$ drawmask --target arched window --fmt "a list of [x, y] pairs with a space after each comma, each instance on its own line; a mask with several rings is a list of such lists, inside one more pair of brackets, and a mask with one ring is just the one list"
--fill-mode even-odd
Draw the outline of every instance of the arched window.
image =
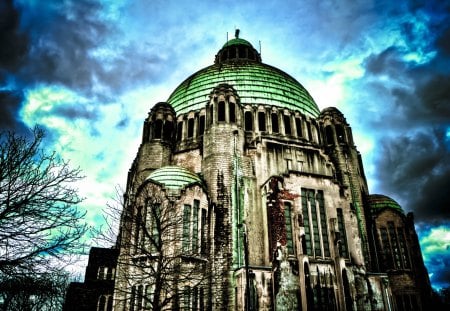
[[344, 291], [344, 296], [346, 308], [346, 310], [352, 311], [353, 309], [353, 301], [351, 295], [350, 286], [346, 270], [344, 269], [342, 272], [343, 281]]
[[201, 115], [199, 119], [199, 135], [203, 135], [204, 134], [205, 126], [205, 115]]
[[245, 131], [252, 131], [253, 129], [253, 115], [251, 111], [246, 111], [244, 115], [245, 119]]
[[275, 133], [279, 133], [279, 130], [278, 117], [277, 113], [272, 113], [271, 116], [272, 128], [272, 132]]
[[259, 131], [266, 131], [266, 125], [265, 112], [261, 111], [259, 111], [258, 114], [258, 123]]
[[331, 125], [327, 125], [325, 128], [325, 131], [327, 144], [331, 145], [334, 144], [333, 131]]
[[336, 131], [336, 135], [339, 143], [344, 143], [346, 142], [345, 133], [344, 129], [343, 129], [342, 125], [338, 124], [336, 124], [335, 127]]
[[169, 141], [172, 139], [174, 127], [174, 123], [171, 121], [165, 121], [164, 125], [163, 126], [163, 139], [167, 141]]
[[178, 122], [177, 127], [177, 141], [181, 141], [182, 140], [183, 130], [183, 121], [179, 121], [181, 122]]
[[218, 104], [218, 119], [219, 123], [221, 121], [225, 121], [225, 103], [224, 101], [220, 101]]
[[283, 115], [284, 124], [285, 132], [286, 135], [290, 135], [292, 134], [291, 131], [291, 119], [289, 115]]
[[302, 124], [301, 119], [299, 118], [295, 118], [296, 130], [297, 137], [303, 137]]
[[311, 127], [311, 125], [308, 121], [306, 124], [307, 125], [308, 139], [309, 141], [313, 141], [313, 137]]
[[214, 108], [213, 104], [212, 106], [211, 104], [210, 109], [209, 114], [210, 112], [209, 119], [209, 123], [210, 125], [213, 124]]
[[314, 293], [311, 284], [311, 277], [308, 263], [305, 262], [304, 265], [304, 269], [305, 281], [304, 279], [305, 285], [306, 294], [307, 302], [307, 310], [314, 310]]
[[106, 301], [106, 297], [103, 295], [101, 295], [98, 300], [97, 309], [97, 311], [105, 311]]
[[113, 301], [112, 295], [111, 297], [110, 294], [107, 298], [107, 307], [106, 311], [112, 311]]
[[188, 118], [188, 132], [187, 134], [188, 138], [192, 138], [194, 134], [194, 118], [190, 118], [189, 120]]
[[154, 123], [154, 139], [161, 139], [162, 134], [162, 130], [163, 122], [161, 119], [157, 119]]
[[235, 123], [236, 121], [236, 105], [234, 103], [230, 102], [229, 105], [229, 120], [230, 118], [229, 122], [231, 123]]

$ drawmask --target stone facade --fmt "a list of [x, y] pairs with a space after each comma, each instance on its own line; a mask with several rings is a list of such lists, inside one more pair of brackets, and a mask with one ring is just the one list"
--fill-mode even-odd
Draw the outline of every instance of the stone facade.
[[[125, 203], [117, 246], [120, 252], [117, 268], [114, 298], [114, 310], [318, 310], [422, 310], [431, 292], [411, 215], [405, 215], [392, 199], [369, 194], [361, 158], [353, 139], [351, 128], [340, 111], [332, 107], [320, 111], [306, 90], [291, 77], [277, 69], [261, 63], [260, 55], [247, 41], [237, 38], [226, 43], [216, 56], [214, 65], [200, 71], [189, 78], [176, 89], [167, 102], [154, 105], [144, 122], [142, 143], [129, 173], [125, 198]], [[145, 203], [157, 197], [172, 202], [159, 210], [170, 210], [172, 220], [178, 218], [179, 224], [167, 235], [175, 238], [168, 247], [162, 238], [159, 247], [149, 245], [162, 233], [149, 230], [154, 220]], [[172, 277], [163, 290], [170, 301], [155, 307], [155, 279], [161, 277], [158, 262], [159, 254], [171, 254], [179, 270], [167, 270]]]

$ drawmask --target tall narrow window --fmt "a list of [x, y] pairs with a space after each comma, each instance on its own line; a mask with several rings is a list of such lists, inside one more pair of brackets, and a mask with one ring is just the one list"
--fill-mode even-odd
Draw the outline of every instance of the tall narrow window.
[[201, 209], [201, 228], [200, 232], [201, 244], [201, 254], [206, 254], [206, 239], [207, 241], [206, 232], [206, 228], [207, 216], [206, 211], [205, 209]]
[[186, 252], [190, 251], [190, 230], [191, 206], [186, 204], [184, 205], [183, 222], [183, 232], [182, 247], [184, 252]]
[[194, 118], [190, 118], [189, 120], [188, 118], [188, 138], [192, 138], [194, 134]]
[[296, 128], [296, 133], [298, 138], [303, 137], [302, 124], [301, 119], [299, 118], [295, 118]]
[[311, 235], [310, 220], [309, 216], [308, 199], [308, 191], [305, 190], [307, 189], [302, 189], [302, 209], [304, 228], [305, 234], [304, 241], [305, 241], [304, 245], [306, 249], [303, 250], [306, 254], [312, 256], [313, 254], [312, 250]]
[[274, 133], [279, 133], [278, 115], [277, 113], [276, 113], [272, 113], [271, 115], [272, 131]]
[[157, 139], [161, 139], [162, 135], [162, 131], [163, 121], [161, 119], [157, 119], [154, 123], [154, 138]]
[[225, 103], [224, 101], [220, 101], [218, 104], [218, 121], [225, 121]]
[[395, 264], [395, 268], [399, 269], [402, 267], [400, 249], [397, 237], [395, 230], [394, 223], [392, 222], [388, 222], [388, 230], [389, 236], [391, 243], [393, 254]]
[[290, 254], [294, 254], [293, 231], [292, 224], [292, 217], [291, 212], [292, 214], [292, 208], [291, 203], [287, 202], [284, 202], [284, 209], [285, 221], [287, 245], [288, 253]]
[[151, 240], [150, 242], [151, 246], [151, 251], [153, 252], [157, 252], [161, 250], [161, 243], [160, 239], [161, 227], [160, 229], [161, 223], [161, 208], [159, 203], [153, 203], [155, 204], [150, 204], [147, 208], [150, 214], [151, 219], [150, 220], [149, 229], [151, 233]]
[[138, 287], [137, 294], [137, 305], [136, 303], [137, 309], [138, 311], [142, 310], [143, 296], [143, 285], [139, 285]]
[[340, 235], [339, 252], [342, 257], [348, 258], [348, 250], [346, 233], [343, 212], [341, 208], [338, 208], [337, 211], [338, 228]]
[[210, 112], [209, 120], [209, 124], [213, 124], [214, 118], [213, 120], [214, 114], [214, 105], [211, 105], [210, 108], [209, 112]]
[[204, 134], [205, 126], [205, 116], [203, 115], [201, 115], [199, 119], [199, 135], [203, 135]]
[[198, 309], [198, 287], [196, 286], [195, 285], [192, 289], [192, 311], [197, 311]]
[[97, 309], [99, 311], [103, 311], [105, 310], [106, 302], [106, 297], [103, 295], [102, 295], [99, 297]]
[[105, 310], [110, 311], [112, 311], [113, 299], [113, 297], [111, 296], [107, 296], [107, 309]]
[[234, 103], [230, 102], [229, 105], [229, 120], [230, 118], [229, 122], [231, 123], [235, 123], [236, 121], [236, 105]]
[[204, 301], [204, 288], [202, 287], [200, 287], [199, 292], [199, 311], [203, 311], [205, 310]]
[[266, 131], [266, 125], [265, 112], [260, 111], [259, 113], [258, 111], [258, 123], [259, 131]]
[[191, 310], [191, 303], [190, 290], [189, 286], [185, 286], [183, 290], [183, 310]]
[[183, 123], [181, 120], [179, 123], [178, 121], [177, 128], [177, 141], [181, 141], [182, 140], [183, 128]]
[[145, 300], [144, 307], [145, 305], [145, 310], [150, 310], [151, 308], [151, 301], [152, 303], [154, 296], [153, 298], [154, 292], [154, 285], [146, 285], [145, 288], [145, 295], [144, 302]]
[[310, 204], [311, 212], [311, 217], [313, 236], [314, 255], [316, 256], [320, 256], [321, 254], [320, 236], [318, 219], [317, 212], [316, 202], [314, 196], [314, 191], [309, 191], [308, 195], [308, 199]]
[[192, 232], [192, 249], [193, 253], [197, 253], [198, 251], [198, 222], [199, 206], [199, 202], [198, 200], [194, 200], [193, 209], [193, 213]]
[[336, 135], [339, 143], [343, 143], [346, 142], [345, 133], [344, 129], [341, 124], [336, 124], [335, 128], [336, 130]]
[[136, 286], [132, 286], [131, 288], [130, 303], [130, 311], [135, 311], [135, 300], [136, 290]]
[[252, 131], [253, 129], [253, 115], [251, 111], [246, 111], [244, 115], [245, 121], [245, 131]]
[[143, 207], [139, 206], [136, 211], [135, 233], [134, 240], [134, 249], [135, 253], [138, 252], [138, 246], [140, 246], [140, 242], [142, 226], [142, 208]]
[[302, 209], [304, 228], [305, 232], [304, 243], [307, 255], [318, 257], [330, 257], [330, 251], [325, 208], [323, 192], [321, 191], [317, 191], [317, 196], [315, 190], [309, 189], [302, 189]]
[[328, 235], [327, 223], [325, 207], [324, 200], [323, 191], [318, 190], [317, 195], [317, 199], [319, 206], [320, 219], [322, 240], [323, 248], [325, 257], [330, 257], [330, 251]]
[[331, 125], [327, 125], [325, 128], [325, 131], [327, 144], [332, 145], [334, 144], [333, 133], [333, 131]]
[[402, 260], [403, 266], [405, 269], [409, 269], [410, 267], [408, 250], [406, 246], [406, 242], [403, 228], [397, 228], [397, 232], [400, 248], [400, 249], [402, 256]]
[[165, 121], [163, 127], [163, 136], [164, 140], [169, 141], [171, 140], [173, 136], [174, 124], [172, 121]]
[[284, 123], [285, 133], [286, 135], [290, 135], [292, 134], [291, 131], [291, 119], [290, 115], [283, 115]]
[[312, 130], [311, 131], [311, 126], [309, 122], [307, 122], [307, 127], [308, 137], [309, 141], [313, 141]]
[[386, 268], [391, 270], [394, 266], [393, 258], [392, 254], [391, 247], [389, 240], [388, 233], [387, 229], [385, 227], [381, 227], [380, 230], [381, 239], [382, 243], [382, 247], [384, 254], [383, 262], [384, 262]]

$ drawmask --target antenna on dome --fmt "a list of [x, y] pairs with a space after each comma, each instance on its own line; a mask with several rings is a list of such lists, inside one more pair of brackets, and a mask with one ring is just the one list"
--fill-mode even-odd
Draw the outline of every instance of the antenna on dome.
[[259, 52], [261, 58], [261, 40], [259, 40]]
[[235, 29], [235, 38], [239, 38], [239, 35], [240, 29]]

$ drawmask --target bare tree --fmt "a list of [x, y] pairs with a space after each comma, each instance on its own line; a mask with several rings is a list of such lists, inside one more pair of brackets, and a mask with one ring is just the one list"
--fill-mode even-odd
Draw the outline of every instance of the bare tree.
[[206, 210], [200, 206], [200, 200], [196, 200], [193, 206], [186, 204], [186, 194], [175, 196], [170, 195], [158, 185], [144, 182], [133, 197], [124, 196], [124, 203], [109, 207], [110, 224], [117, 223], [119, 214], [121, 224], [116, 245], [121, 248], [116, 275], [116, 284], [115, 289], [116, 307], [138, 310], [175, 310], [182, 307], [188, 309], [203, 309], [207, 303], [204, 299], [207, 295], [207, 283], [209, 275], [209, 264], [206, 258], [207, 247], [206, 243], [207, 227]]
[[32, 137], [28, 138], [9, 132], [0, 133], [0, 279], [6, 280], [15, 275], [20, 276], [41, 273], [56, 269], [55, 263], [60, 259], [67, 260], [67, 254], [80, 248], [79, 239], [86, 231], [86, 225], [82, 224], [83, 214], [76, 207], [82, 200], [73, 184], [82, 178], [80, 169], [70, 169], [69, 163], [59, 158], [55, 152], [46, 153], [41, 146], [44, 135], [43, 130], [37, 127], [32, 132]]
[[2, 279], [0, 283], [0, 310], [5, 311], [11, 310], [36, 311], [54, 311], [61, 310], [64, 301], [64, 297], [69, 281], [69, 277], [67, 273], [59, 273], [52, 272], [50, 273], [44, 273], [36, 275], [22, 275], [8, 276]]

